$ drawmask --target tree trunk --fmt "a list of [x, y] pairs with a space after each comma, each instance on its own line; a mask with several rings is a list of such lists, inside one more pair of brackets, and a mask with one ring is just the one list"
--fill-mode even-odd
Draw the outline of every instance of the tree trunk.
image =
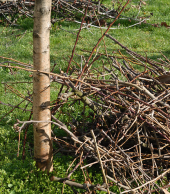
[[[37, 121], [45, 121], [47, 122], [43, 122], [34, 124], [34, 156], [36, 163], [37, 168], [39, 168], [43, 171], [49, 172], [53, 170], [52, 158], [52, 152], [51, 129], [51, 125], [48, 121], [51, 121], [51, 115], [49, 105], [50, 107], [50, 80], [48, 74], [42, 73], [34, 72], [33, 77], [33, 119]], [[49, 42], [50, 35], [51, 19], [50, 21], [51, 15], [51, 0], [35, 0], [34, 17], [33, 40], [33, 53], [34, 69], [39, 70], [45, 72], [50, 72], [50, 40]]]

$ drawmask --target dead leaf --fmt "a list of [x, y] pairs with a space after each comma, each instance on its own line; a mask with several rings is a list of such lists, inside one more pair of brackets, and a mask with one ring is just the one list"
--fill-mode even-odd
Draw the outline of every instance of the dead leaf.
[[146, 5], [146, 2], [142, 1], [140, 2], [144, 5]]
[[164, 74], [166, 75], [162, 75], [156, 78], [157, 79], [162, 83], [169, 84], [170, 84], [170, 74]]
[[170, 27], [169, 24], [168, 26], [166, 22], [161, 22], [161, 26], [168, 27], [166, 28]]

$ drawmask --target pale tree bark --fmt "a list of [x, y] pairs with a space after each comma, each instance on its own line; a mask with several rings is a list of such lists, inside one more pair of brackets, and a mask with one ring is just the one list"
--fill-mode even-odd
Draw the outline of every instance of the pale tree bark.
[[[52, 152], [51, 129], [51, 124], [47, 121], [51, 121], [51, 115], [49, 105], [50, 107], [50, 80], [48, 74], [35, 72], [33, 75], [33, 120], [38, 121], [46, 121], [46, 122], [34, 124], [34, 156], [36, 163], [37, 168], [39, 168], [43, 171], [49, 172], [53, 170], [52, 157]], [[35, 0], [34, 17], [33, 40], [33, 51], [34, 69], [39, 70], [45, 72], [50, 72], [50, 44], [49, 37], [50, 39], [51, 15], [51, 0]]]

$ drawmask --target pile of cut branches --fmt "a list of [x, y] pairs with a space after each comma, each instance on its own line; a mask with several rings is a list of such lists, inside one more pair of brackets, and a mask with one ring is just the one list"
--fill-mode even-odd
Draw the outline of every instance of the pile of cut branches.
[[[110, 19], [114, 19], [116, 17], [120, 10], [122, 6], [123, 2], [115, 1], [112, 7], [109, 8], [102, 4], [102, 1], [84, 0], [53, 0], [52, 3], [52, 17], [51, 21], [53, 25], [55, 22], [64, 21], [62, 20], [70, 21], [78, 23], [81, 23], [82, 18], [85, 13], [86, 8], [87, 8], [87, 12], [85, 21], [83, 22], [83, 26], [84, 28], [88, 28], [92, 26], [95, 27], [103, 26], [103, 28], [106, 28], [110, 23]], [[34, 8], [34, 0], [29, 0], [25, 1], [21, 0], [8, 0], [6, 1], [0, 1], [0, 19], [1, 17], [0, 23], [7, 24], [12, 26], [14, 25], [18, 25], [17, 22], [19, 18], [23, 19], [28, 17], [33, 18]], [[133, 20], [137, 23], [132, 25], [138, 25], [138, 24], [147, 20], [147, 17], [142, 17], [145, 19], [138, 19], [134, 16], [133, 18], [129, 18], [125, 16], [121, 15], [120, 18], [122, 19], [129, 20]], [[139, 0], [139, 4], [138, 7], [139, 13], [142, 6], [141, 2]], [[114, 4], [117, 4], [117, 8], [114, 7]], [[131, 8], [127, 8], [127, 10], [125, 11], [127, 11]]]
[[[54, 153], [65, 153], [75, 156], [78, 161], [75, 166], [71, 165], [72, 169], [66, 178], [51, 177], [51, 180], [63, 182], [69, 185], [76, 192], [76, 187], [86, 190], [87, 192], [100, 190], [112, 193], [112, 186], [117, 185], [120, 189], [120, 193], [141, 193], [158, 192], [162, 191], [166, 193], [166, 188], [170, 187], [169, 183], [170, 165], [169, 159], [170, 143], [170, 93], [169, 88], [170, 80], [169, 73], [170, 61], [163, 55], [165, 59], [158, 62], [142, 56], [132, 51], [120, 43], [107, 33], [106, 36], [121, 46], [129, 55], [118, 54], [120, 55], [107, 56], [108, 62], [99, 69], [92, 68], [93, 63], [99, 59], [104, 54], [100, 53], [95, 54], [91, 63], [84, 66], [82, 71], [75, 66], [68, 65], [68, 73], [61, 72], [61, 74], [49, 73], [52, 81], [62, 85], [56, 99], [51, 103], [52, 123], [60, 129], [67, 133], [66, 137], [55, 135], [54, 129], [53, 140], [58, 148]], [[89, 168], [95, 167], [95, 165], [99, 165], [103, 176], [103, 184], [93, 185], [89, 177], [87, 176]], [[70, 180], [71, 175], [80, 167], [84, 176], [85, 183], [81, 184]], [[31, 120], [27, 122], [19, 121], [15, 124], [14, 128], [20, 132], [30, 124], [36, 122]], [[74, 104], [81, 102], [83, 104], [79, 118], [73, 113], [79, 110], [74, 110]], [[67, 115], [68, 120], [65, 124], [58, 115]], [[142, 67], [144, 71], [139, 71], [137, 67]], [[27, 71], [35, 71], [28, 68]]]
[[[81, 21], [81, 19], [85, 12], [86, 7], [88, 7], [88, 12], [86, 22], [90, 25], [89, 23], [94, 24], [98, 21], [93, 19], [95, 18], [94, 12], [98, 13], [99, 19], [100, 20], [105, 21], [102, 19], [107, 18], [114, 18], [117, 13], [117, 12], [114, 8], [110, 10], [100, 3], [100, 1], [91, 1], [85, 0], [81, 1], [63, 0], [53, 0], [52, 3], [52, 23], [56, 23], [55, 22], [60, 20], [61, 19], [68, 19], [70, 22], [70, 18], [73, 21], [78, 20], [76, 21]], [[34, 1], [32, 0], [25, 1], [20, 0], [16, 1], [10, 1], [0, 2], [0, 16], [1, 16], [5, 19], [4, 21], [12, 25], [16, 24], [19, 17], [25, 16], [26, 17], [33, 17], [34, 7]], [[3, 22], [3, 20], [0, 21]]]
[[[90, 71], [90, 65], [84, 69], [84, 72], [80, 74], [76, 69], [72, 68], [72, 74], [68, 75], [63, 73], [63, 77], [52, 76], [53, 81], [59, 82], [62, 86], [56, 102], [57, 105], [52, 109], [54, 123], [68, 134], [67, 138], [62, 138], [54, 137], [54, 140], [60, 148], [59, 150], [68, 150], [68, 152], [73, 152], [80, 158], [79, 162], [68, 175], [65, 180], [53, 177], [54, 180], [61, 181], [66, 181], [65, 183], [71, 186], [76, 186], [74, 182], [68, 181], [72, 173], [79, 167], [84, 171], [96, 164], [100, 164], [101, 170], [103, 174], [103, 185], [91, 185], [87, 177], [84, 178], [89, 183], [79, 186], [86, 190], [93, 189], [91, 190], [100, 189], [112, 193], [109, 189], [113, 184], [117, 184], [121, 188], [119, 193], [144, 193], [164, 191], [166, 194], [165, 188], [169, 187], [170, 160], [170, 97], [169, 85], [170, 83], [170, 77], [169, 72], [170, 62], [165, 56], [165, 61], [157, 62], [142, 56], [126, 48], [110, 35], [105, 35], [114, 41], [124, 48], [130, 56], [121, 55], [122, 61], [118, 60], [115, 56], [109, 56], [110, 68], [104, 65], [102, 70], [97, 71], [96, 75]], [[84, 103], [84, 110], [87, 106], [93, 111], [87, 115], [83, 115], [81, 121], [75, 120], [69, 123], [71, 127], [71, 131], [55, 117], [55, 112], [65, 104], [70, 104], [70, 98], [72, 103], [79, 100]], [[144, 70], [140, 72], [134, 68], [134, 63], [136, 66], [142, 66]], [[90, 116], [94, 119], [89, 123]], [[65, 93], [64, 86], [68, 87]], [[100, 56], [96, 55], [94, 60]], [[73, 78], [77, 75], [78, 79]]]

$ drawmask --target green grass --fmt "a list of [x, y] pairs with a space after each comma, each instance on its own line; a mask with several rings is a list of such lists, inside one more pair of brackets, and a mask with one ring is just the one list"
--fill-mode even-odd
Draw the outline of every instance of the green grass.
[[[44, 174], [36, 170], [31, 151], [33, 147], [33, 137], [31, 126], [28, 132], [28, 141], [26, 145], [26, 159], [22, 162], [22, 149], [23, 133], [21, 137], [20, 154], [17, 158], [18, 134], [13, 130], [13, 125], [17, 119], [24, 120], [28, 120], [30, 112], [26, 113], [18, 109], [16, 109], [6, 116], [0, 123], [0, 182], [0, 193], [57, 193], [61, 193], [62, 184], [49, 181], [48, 177]], [[117, 28], [118, 24], [122, 29], [109, 30], [109, 34], [116, 38], [120, 42], [132, 50], [141, 54], [156, 59], [161, 57], [160, 51], [162, 51], [168, 58], [170, 54], [169, 43], [170, 36], [169, 29], [161, 26], [156, 27], [149, 24], [161, 24], [161, 22], [165, 22], [170, 26], [169, 11], [170, 0], [151, 0], [145, 1], [147, 5], [142, 5], [140, 13], [136, 6], [139, 4], [139, 0], [133, 0], [128, 6], [126, 10], [122, 15], [132, 17], [138, 13], [140, 17], [151, 16], [147, 22], [148, 24], [143, 24], [130, 28], [124, 28], [136, 23], [132, 20], [118, 20], [112, 28]], [[24, 20], [20, 20], [17, 27], [8, 27], [0, 26], [0, 56], [11, 58], [26, 63], [33, 63], [32, 57], [33, 41], [32, 35], [33, 25], [33, 21], [29, 18]], [[67, 67], [69, 58], [71, 55], [75, 41], [77, 32], [75, 29], [79, 29], [79, 24], [64, 21], [55, 24], [52, 28], [51, 33], [51, 69], [56, 62], [55, 72], [57, 73], [61, 70], [65, 71]], [[12, 69], [12, 76], [9, 68], [0, 68], [0, 101], [16, 105], [22, 100], [16, 93], [20, 93], [25, 96], [32, 92], [32, 83], [14, 84], [9, 84], [18, 92], [15, 93], [6, 88], [2, 82], [8, 82], [23, 81], [32, 82], [31, 72], [19, 71], [16, 69]], [[83, 52], [82, 49], [91, 51], [101, 36], [101, 29], [92, 28], [81, 30], [80, 37], [76, 49], [76, 54], [73, 59], [80, 64], [81, 59], [80, 55], [84, 55], [87, 60], [89, 53]], [[74, 158], [62, 155], [54, 155], [54, 175], [60, 177], [65, 177], [66, 170]], [[119, 49], [124, 53], [121, 48], [109, 39], [105, 38], [108, 54], [112, 54]], [[59, 85], [54, 82], [51, 86], [51, 100], [55, 100], [58, 93]], [[74, 111], [70, 110], [76, 118], [81, 117], [81, 113], [83, 105], [75, 104]], [[13, 108], [8, 107], [0, 104], [0, 119]], [[81, 171], [77, 170], [73, 177], [79, 182], [83, 179]], [[101, 174], [99, 171], [95, 174], [94, 183], [102, 182]], [[92, 67], [101, 69], [102, 61], [96, 61]], [[69, 121], [66, 115], [61, 115], [59, 119], [66, 123]], [[105, 53], [104, 43], [101, 41], [99, 52]], [[98, 167], [96, 165], [96, 169], [90, 170], [90, 177], [94, 176], [95, 171]], [[65, 186], [65, 193], [72, 193], [69, 187]], [[62, 136], [62, 132], [55, 128], [57, 134]], [[110, 1], [104, 0], [105, 5], [109, 5]], [[0, 58], [0, 63], [9, 60]], [[24, 107], [27, 103], [23, 102], [20, 107]], [[30, 103], [26, 109], [32, 109]], [[105, 62], [107, 64], [105, 57], [101, 57]], [[118, 189], [114, 186], [113, 190]], [[150, 13], [154, 15], [152, 17]], [[121, 2], [126, 2], [122, 0]]]

